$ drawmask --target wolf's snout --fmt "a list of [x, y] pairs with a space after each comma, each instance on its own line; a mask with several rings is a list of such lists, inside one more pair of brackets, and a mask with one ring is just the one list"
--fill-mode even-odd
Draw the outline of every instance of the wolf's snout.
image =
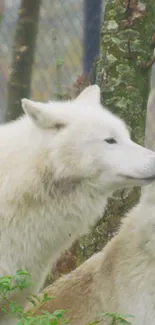
[[150, 155], [148, 155], [148, 159], [144, 160], [145, 161], [141, 164], [144, 166], [140, 166], [139, 171], [139, 176], [138, 178], [145, 181], [149, 183], [155, 181], [155, 155], [154, 153]]
[[139, 156], [139, 161], [141, 166], [139, 166], [139, 172], [137, 169], [137, 174], [139, 174], [138, 178], [142, 181], [147, 182], [145, 183], [150, 183], [154, 181], [155, 181], [155, 154], [149, 150], [149, 151], [146, 149], [145, 148], [146, 152], [144, 152], [144, 156], [145, 154], [147, 155], [143, 157], [145, 158], [141, 160]]
[[154, 181], [155, 181], [155, 154], [154, 152], [143, 147], [132, 142], [128, 148], [128, 154], [123, 156], [124, 165], [120, 164], [123, 168], [118, 168], [120, 172], [119, 174], [123, 177], [127, 184], [131, 184], [142, 185], [148, 184]]

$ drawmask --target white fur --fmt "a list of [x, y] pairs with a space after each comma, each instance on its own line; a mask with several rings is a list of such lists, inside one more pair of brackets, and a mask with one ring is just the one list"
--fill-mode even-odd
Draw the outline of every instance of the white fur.
[[[71, 318], [70, 325], [85, 325], [101, 318], [100, 314], [106, 312], [117, 312], [123, 316], [131, 314], [135, 317], [128, 320], [134, 325], [155, 325], [155, 204], [149, 204], [143, 196], [137, 207], [133, 208], [124, 221], [118, 234], [107, 245], [100, 253], [94, 255], [73, 272], [64, 276], [58, 280], [52, 285], [47, 287], [44, 292], [55, 299], [50, 300], [37, 308], [31, 307], [35, 315], [45, 311], [52, 312], [58, 309], [63, 309], [67, 310], [65, 318]], [[101, 324], [104, 325], [112, 324], [107, 316]]]
[[[99, 318], [99, 313], [104, 312], [115, 312], [119, 313], [123, 316], [129, 314], [135, 317], [130, 319], [132, 325], [155, 325], [155, 185], [151, 184], [143, 189], [141, 198], [139, 204], [130, 211], [124, 220], [119, 232], [107, 245], [101, 252], [93, 256], [87, 261], [73, 272], [67, 276], [62, 277], [52, 285], [44, 289], [48, 294], [56, 299], [47, 302], [40, 307], [36, 309], [36, 313], [41, 312], [41, 309], [51, 312], [57, 309], [67, 309], [68, 311], [66, 318], [71, 317], [70, 325], [84, 325], [90, 323]], [[149, 99], [148, 108], [155, 103], [155, 88], [154, 92]], [[107, 318], [100, 324], [105, 325], [109, 324], [109, 319]]]
[[[86, 233], [89, 229], [103, 214], [107, 199], [113, 190], [130, 185], [140, 185], [147, 184], [155, 178], [155, 154], [131, 141], [126, 125], [118, 118], [103, 108], [100, 103], [100, 91], [97, 85], [86, 88], [79, 97], [72, 101], [63, 102], [37, 103], [26, 99], [22, 100], [23, 108], [27, 115], [16, 121], [0, 127], [0, 243], [0, 276], [14, 274], [18, 268], [26, 269], [30, 272], [32, 281], [34, 285], [29, 291], [21, 292], [16, 299], [22, 302], [27, 294], [38, 291], [43, 284], [47, 274], [62, 252], [69, 247], [78, 236]], [[108, 138], [114, 138], [118, 143], [110, 144], [104, 140]], [[10, 324], [6, 317], [0, 324]]]

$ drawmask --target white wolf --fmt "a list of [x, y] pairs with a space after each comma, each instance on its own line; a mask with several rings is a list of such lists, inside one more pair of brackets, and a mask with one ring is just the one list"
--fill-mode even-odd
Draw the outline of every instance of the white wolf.
[[[118, 312], [123, 315], [130, 314], [135, 318], [128, 319], [134, 325], [155, 325], [155, 185], [151, 184], [143, 190], [141, 199], [138, 205], [131, 210], [125, 219], [118, 234], [114, 237], [100, 253], [96, 254], [69, 275], [63, 277], [50, 286], [45, 289], [48, 294], [56, 299], [47, 302], [34, 311], [40, 314], [42, 309], [51, 312], [56, 309], [66, 309], [69, 311], [65, 315], [66, 318], [71, 317], [70, 325], [85, 325], [101, 318], [97, 315], [102, 312]], [[148, 110], [155, 105], [155, 89], [149, 98]], [[110, 318], [107, 317], [100, 323], [104, 325], [111, 324]]]
[[[30, 272], [32, 283], [36, 284], [26, 292], [17, 293], [14, 299], [19, 302], [24, 303], [26, 295], [39, 290], [53, 264], [64, 250], [68, 248], [77, 237], [87, 232], [90, 226], [94, 224], [103, 214], [107, 199], [113, 190], [130, 185], [143, 185], [155, 179], [155, 155], [152, 151], [145, 149], [131, 141], [128, 130], [124, 122], [103, 108], [100, 103], [100, 91], [98, 86], [94, 85], [83, 91], [75, 100], [63, 102], [51, 102], [46, 104], [34, 102], [26, 99], [22, 100], [23, 108], [27, 115], [16, 121], [0, 127], [0, 247], [0, 276], [13, 274], [19, 268], [26, 269]], [[12, 324], [12, 319], [4, 318], [1, 313], [1, 324]]]

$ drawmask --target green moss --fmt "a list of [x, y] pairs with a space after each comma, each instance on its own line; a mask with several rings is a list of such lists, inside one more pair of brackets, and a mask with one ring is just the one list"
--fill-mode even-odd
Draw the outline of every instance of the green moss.
[[[134, 7], [127, 19], [126, 9], [124, 3], [126, 1], [110, 0], [106, 6], [104, 21], [101, 31], [101, 44], [100, 57], [98, 63], [98, 82], [101, 86], [102, 90], [102, 101], [104, 105], [108, 107], [114, 112], [126, 120], [128, 124], [132, 129], [132, 135], [139, 143], [143, 143], [145, 120], [146, 106], [148, 95], [150, 79], [150, 70], [146, 68], [146, 64], [151, 58], [153, 54], [151, 40], [155, 27], [154, 23], [155, 9], [154, 1], [143, 1], [143, 4], [141, 3], [142, 12], [139, 12], [139, 16], [136, 21], [132, 16], [138, 10]], [[129, 23], [130, 19], [132, 23]]]

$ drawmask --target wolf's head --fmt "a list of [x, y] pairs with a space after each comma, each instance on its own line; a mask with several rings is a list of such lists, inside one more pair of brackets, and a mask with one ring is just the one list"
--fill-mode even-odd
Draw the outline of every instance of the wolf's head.
[[87, 179], [93, 184], [109, 189], [113, 189], [131, 185], [140, 185], [147, 184], [155, 179], [155, 153], [138, 145], [131, 140], [128, 129], [124, 122], [104, 108], [100, 102], [100, 88], [96, 85], [87, 87], [76, 99], [70, 101], [42, 103], [36, 102], [26, 99], [22, 100], [23, 109], [31, 120], [34, 126], [38, 131], [44, 145], [49, 151], [49, 156], [50, 164], [55, 180], [68, 179], [78, 180]]

